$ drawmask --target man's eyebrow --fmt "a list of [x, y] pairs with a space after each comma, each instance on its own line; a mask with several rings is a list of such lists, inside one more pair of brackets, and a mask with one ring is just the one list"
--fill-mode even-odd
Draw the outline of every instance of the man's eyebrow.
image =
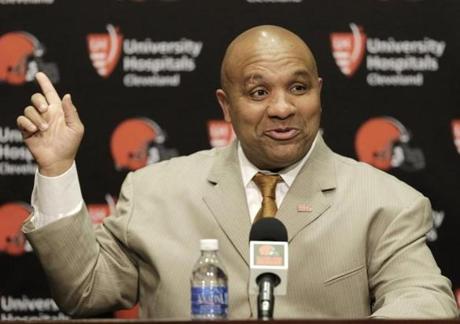
[[[264, 76], [258, 73], [252, 73], [244, 78], [243, 82], [243, 86], [247, 86], [253, 83], [256, 83], [264, 80]], [[298, 78], [303, 78], [307, 80], [309, 80], [312, 78], [312, 74], [306, 69], [298, 69], [300, 70], [295, 70], [292, 74], [293, 77]]]
[[263, 76], [257, 73], [253, 73], [244, 78], [243, 83], [243, 85], [247, 86], [249, 84], [256, 82], [258, 82], [264, 79]]
[[308, 79], [309, 79], [313, 76], [312, 75], [309, 71], [305, 69], [300, 69], [302, 70], [297, 70], [292, 74], [296, 77], [302, 77]]

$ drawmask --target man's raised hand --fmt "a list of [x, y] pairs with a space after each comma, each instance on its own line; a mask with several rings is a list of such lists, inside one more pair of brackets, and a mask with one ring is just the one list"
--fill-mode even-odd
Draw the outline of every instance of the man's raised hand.
[[24, 113], [17, 118], [17, 125], [22, 132], [24, 141], [37, 162], [40, 174], [47, 176], [57, 176], [69, 169], [73, 162], [77, 153], [84, 131], [84, 127], [80, 120], [76, 109], [72, 102], [69, 94], [67, 94], [61, 99], [47, 76], [43, 72], [36, 73], [36, 79], [41, 89], [42, 93], [36, 93], [31, 96], [31, 104], [24, 109]]

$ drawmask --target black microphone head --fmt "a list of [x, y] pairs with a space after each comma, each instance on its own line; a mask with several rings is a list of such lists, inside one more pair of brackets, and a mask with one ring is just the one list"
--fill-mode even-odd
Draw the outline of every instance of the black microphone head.
[[255, 222], [252, 226], [249, 237], [249, 241], [288, 241], [287, 229], [281, 221], [274, 217], [265, 217]]

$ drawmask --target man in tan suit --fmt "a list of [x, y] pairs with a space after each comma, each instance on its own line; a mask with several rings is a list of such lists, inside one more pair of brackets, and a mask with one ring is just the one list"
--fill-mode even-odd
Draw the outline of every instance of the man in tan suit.
[[[222, 65], [222, 88], [216, 92], [226, 120], [233, 124], [238, 140], [227, 148], [204, 151], [152, 165], [128, 175], [122, 187], [115, 213], [93, 231], [80, 193], [74, 160], [84, 129], [68, 94], [61, 100], [44, 74], [36, 75], [44, 94], [34, 94], [32, 103], [18, 119], [18, 124], [39, 167], [32, 199], [36, 210], [24, 227], [24, 231], [45, 268], [56, 300], [63, 309], [72, 314], [89, 315], [131, 306], [139, 301], [142, 318], [190, 318], [189, 280], [193, 264], [198, 256], [198, 239], [211, 237], [219, 239], [222, 259], [229, 273], [229, 318], [244, 318], [256, 317], [256, 297], [248, 294], [248, 239], [250, 227], [263, 199], [251, 178], [258, 172], [279, 174], [282, 180], [276, 187], [277, 217], [286, 225], [289, 236], [290, 265], [287, 296], [277, 297], [274, 318], [339, 317], [343, 318], [376, 317], [456, 317], [457, 312], [449, 281], [442, 276], [425, 242], [425, 233], [431, 228], [431, 209], [428, 200], [412, 188], [392, 177], [367, 165], [333, 153], [318, 134], [321, 113], [320, 94], [322, 82], [318, 75], [314, 58], [306, 44], [290, 31], [274, 26], [259, 26], [242, 33], [228, 47]], [[67, 210], [60, 205], [60, 199], [67, 200]]]

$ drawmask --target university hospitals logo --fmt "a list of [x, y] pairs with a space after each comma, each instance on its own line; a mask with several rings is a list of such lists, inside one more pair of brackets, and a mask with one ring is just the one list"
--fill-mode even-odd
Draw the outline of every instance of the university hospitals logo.
[[5, 253], [14, 256], [18, 256], [31, 251], [31, 247], [27, 242], [24, 235], [21, 230], [22, 224], [29, 215], [31, 211], [30, 205], [20, 202], [11, 202], [0, 206], [0, 253]]
[[330, 38], [332, 48], [333, 56], [342, 73], [348, 77], [354, 75], [361, 63], [365, 53], [366, 43], [366, 36], [361, 27], [360, 27], [353, 23], [350, 24], [351, 33], [339, 33], [341, 32], [331, 33]]
[[113, 26], [110, 23], [106, 28], [108, 33], [93, 33], [87, 35], [87, 42], [89, 54], [94, 68], [101, 77], [107, 78], [113, 71], [119, 61], [122, 50], [123, 35], [119, 33], [118, 29]]
[[335, 32], [330, 34], [332, 53], [338, 67], [345, 76], [351, 77], [355, 74], [361, 63], [365, 60], [365, 65], [366, 81], [368, 85], [373, 87], [404, 86], [418, 87], [423, 86], [426, 75], [430, 72], [439, 71], [440, 61], [445, 52], [446, 42], [426, 36], [415, 39], [398, 39], [390, 35], [381, 38], [373, 37], [369, 33], [365, 34], [363, 27], [350, 23], [351, 32]]
[[0, 36], [0, 83], [6, 83], [17, 86], [29, 82], [33, 81], [35, 74], [39, 71], [45, 72], [50, 78], [53, 83], [59, 82], [59, 78], [57, 66], [53, 63], [45, 63], [42, 58], [45, 53], [44, 45], [39, 42], [37, 38], [31, 34], [23, 31], [17, 31], [15, 32], [10, 32]]
[[132, 118], [124, 121], [116, 127], [112, 134], [110, 146], [116, 169], [120, 170], [124, 169], [131, 170], [136, 170], [150, 164], [165, 160], [178, 155], [177, 149], [165, 148], [166, 134], [157, 123], [147, 118]]
[[223, 120], [209, 120], [207, 124], [209, 141], [211, 147], [223, 147], [229, 145], [234, 140], [236, 136], [233, 129], [232, 124]]
[[6, 175], [11, 176], [17, 176], [21, 175], [26, 176], [35, 174], [36, 166], [33, 156], [25, 145], [20, 131], [16, 128], [0, 125], [0, 176]]
[[121, 61], [120, 69], [122, 81], [125, 87], [180, 87], [183, 73], [196, 71], [197, 60], [202, 51], [203, 41], [197, 41], [183, 37], [172, 40], [157, 39], [153, 37], [147, 37], [140, 39], [121, 34], [118, 27], [108, 24], [106, 33], [92, 33], [87, 35], [87, 42], [90, 58], [93, 66], [101, 77], [108, 78], [111, 74], [119, 61]]
[[400, 168], [406, 171], [416, 171], [425, 168], [425, 159], [422, 151], [418, 148], [411, 147], [411, 136], [407, 129], [396, 119], [389, 117], [376, 117], [367, 121], [358, 129], [355, 140], [355, 147], [357, 154], [359, 160], [370, 164], [380, 169], [387, 171], [393, 168]]

